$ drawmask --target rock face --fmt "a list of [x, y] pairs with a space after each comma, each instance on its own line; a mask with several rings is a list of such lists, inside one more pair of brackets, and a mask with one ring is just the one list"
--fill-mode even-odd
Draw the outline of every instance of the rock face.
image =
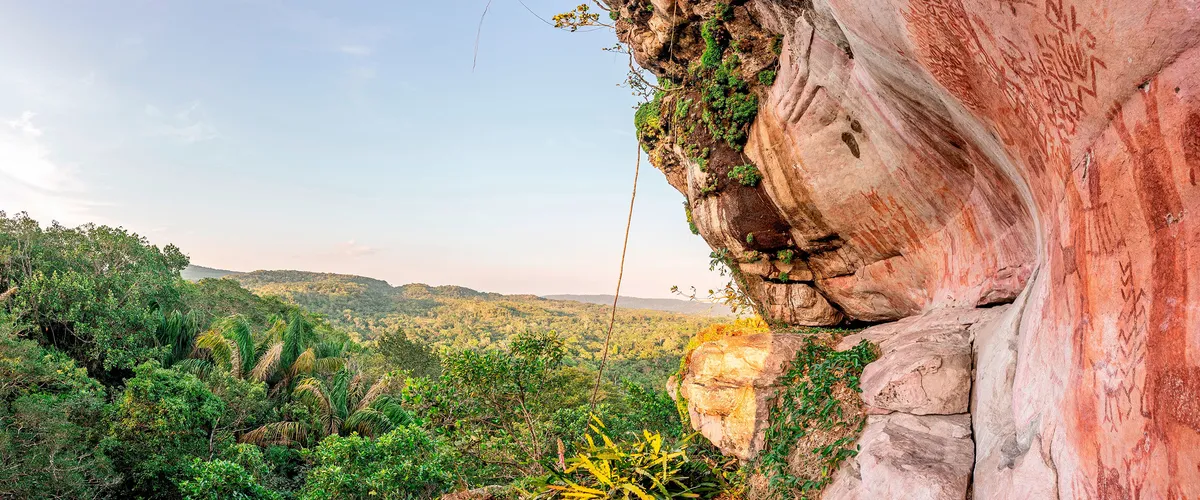
[[[765, 245], [794, 249], [803, 278], [791, 283], [766, 266], [749, 274], [750, 291], [774, 318], [796, 324], [849, 320], [886, 322], [941, 309], [1014, 303], [1002, 316], [974, 334], [971, 415], [977, 452], [971, 487], [974, 498], [1200, 498], [1200, 286], [1200, 224], [1192, 224], [1200, 199], [1200, 5], [1193, 0], [750, 0], [734, 8], [738, 20], [750, 19], [763, 36], [782, 35], [777, 78], [764, 90], [744, 153], [762, 171], [762, 183], [703, 194], [688, 158], [659, 158], [656, 163], [689, 199], [696, 225], [710, 245], [743, 257]], [[864, 380], [870, 402], [882, 411], [942, 412], [962, 409], [961, 386], [940, 400], [927, 393], [952, 386], [966, 368], [961, 342], [950, 337], [893, 357]], [[673, 74], [672, 60], [697, 58], [694, 22], [711, 14], [714, 1], [658, 1], [650, 22], [619, 25], [619, 36], [632, 42], [639, 63], [661, 74]]]
[[687, 401], [692, 426], [726, 453], [745, 460], [752, 458], [762, 449], [770, 402], [774, 396], [777, 388], [775, 382], [787, 369], [802, 341], [797, 335], [762, 333], [705, 343], [691, 353], [688, 360], [688, 370], [680, 386], [680, 393]]
[[[1008, 311], [1008, 307], [989, 309], [946, 309], [867, 329], [843, 339], [837, 349], [850, 349], [865, 339], [880, 347], [881, 357], [862, 372], [863, 399], [874, 414], [857, 444], [862, 448], [858, 456], [847, 461], [842, 472], [827, 491], [827, 498], [863, 499], [892, 498], [962, 499], [972, 479], [975, 449], [968, 410], [971, 386], [971, 343], [979, 330], [991, 328]], [[726, 453], [748, 461], [761, 451], [771, 401], [778, 388], [776, 381], [786, 370], [803, 342], [799, 335], [766, 333], [704, 343], [688, 357], [688, 372], [681, 385], [693, 426]]]
[[971, 440], [970, 416], [964, 415], [920, 417], [901, 413], [891, 415], [870, 417], [859, 443], [863, 447], [859, 454], [843, 468], [833, 484], [824, 493], [824, 498], [834, 500], [904, 499], [923, 500], [961, 499], [966, 497], [970, 483], [974, 452]]
[[864, 369], [861, 382], [864, 402], [876, 413], [886, 413], [896, 411], [919, 415], [939, 414], [944, 415], [967, 413], [969, 409], [973, 362], [970, 326], [988, 321], [1001, 310], [962, 310], [948, 309], [872, 328], [845, 338], [839, 348], [848, 349], [865, 339], [880, 347], [882, 356]]

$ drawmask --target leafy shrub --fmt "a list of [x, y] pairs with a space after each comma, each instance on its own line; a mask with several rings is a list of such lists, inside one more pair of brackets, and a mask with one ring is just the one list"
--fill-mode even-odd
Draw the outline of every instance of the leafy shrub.
[[676, 101], [675, 120], [678, 121], [683, 121], [689, 116], [693, 102], [693, 99], [689, 98], [681, 98]]
[[407, 334], [402, 330], [394, 330], [384, 334], [378, 341], [376, 345], [377, 349], [385, 358], [390, 365], [400, 367], [412, 376], [436, 378], [441, 372], [440, 360], [437, 354], [426, 344], [409, 339]]
[[751, 92], [748, 83], [739, 76], [741, 62], [737, 56], [729, 56], [702, 82], [701, 97], [707, 107], [701, 115], [711, 135], [718, 140], [723, 140], [736, 150], [741, 150], [748, 136], [748, 127], [758, 114], [758, 97]]
[[760, 83], [765, 86], [771, 86], [775, 81], [777, 77], [777, 72], [774, 70], [764, 70], [759, 72], [757, 76]]
[[40, 346], [34, 341], [13, 339], [7, 319], [0, 311], [0, 464], [0, 498], [93, 498], [116, 482], [118, 477], [105, 454], [95, 449], [102, 432], [102, 423], [106, 394], [104, 388], [66, 355]]
[[689, 228], [690, 232], [694, 235], [699, 235], [700, 232], [694, 221], [693, 214], [691, 207], [689, 202], [685, 200], [683, 203], [685, 208], [685, 214], [686, 218]]
[[732, 168], [727, 174], [729, 178], [734, 180], [745, 186], [754, 187], [760, 183], [763, 177], [757, 167], [752, 164], [744, 164]]
[[443, 373], [439, 379], [409, 378], [401, 394], [405, 409], [426, 420], [428, 428], [433, 429], [454, 448], [468, 480], [491, 485], [545, 472], [540, 461], [555, 450], [552, 421], [557, 411], [586, 403], [594, 376], [581, 374], [580, 370], [563, 366], [566, 351], [564, 341], [553, 332], [519, 334], [513, 338], [506, 350], [463, 350], [449, 353], [443, 358]]
[[[71, 229], [55, 224], [43, 228], [23, 213], [10, 218], [0, 211], [0, 291], [12, 292], [8, 307], [16, 313], [21, 335], [61, 349], [103, 379], [113, 370], [126, 371], [145, 361], [162, 359], [171, 348], [159, 345], [155, 335], [159, 322], [158, 312], [177, 309], [181, 301], [178, 283], [180, 270], [188, 264], [188, 259], [174, 246], [159, 248], [151, 245], [143, 238], [119, 228], [89, 225]], [[119, 380], [121, 374], [112, 374], [110, 378]]]
[[180, 482], [179, 489], [185, 500], [277, 500], [282, 498], [281, 494], [269, 490], [260, 485], [255, 477], [242, 466], [236, 463], [224, 460], [203, 461], [196, 459], [192, 464], [189, 471], [191, 478]]
[[783, 35], [777, 35], [773, 37], [770, 45], [770, 49], [773, 53], [777, 55], [781, 55], [783, 46]]
[[153, 496], [174, 490], [177, 482], [185, 478], [194, 458], [209, 457], [211, 432], [225, 409], [224, 404], [195, 376], [161, 368], [155, 361], [136, 367], [135, 377], [128, 380], [125, 389], [115, 404], [109, 431], [101, 446], [118, 468], [127, 472], [125, 487], [128, 496]]
[[661, 114], [662, 92], [657, 92], [653, 100], [640, 104], [635, 113], [635, 127], [639, 140], [645, 145], [647, 150], [653, 149], [655, 143], [660, 139], [663, 134], [661, 119]]
[[725, 37], [727, 36], [724, 32], [719, 19], [714, 17], [707, 20], [701, 25], [701, 36], [705, 43], [705, 47], [700, 60], [702, 69], [713, 70], [720, 66], [725, 48]]
[[320, 500], [350, 498], [373, 498], [402, 500], [432, 498], [447, 489], [453, 481], [452, 469], [453, 464], [444, 445], [422, 428], [413, 426], [400, 426], [374, 440], [354, 435], [347, 437], [329, 436], [309, 455], [314, 464], [298, 497], [305, 500]]

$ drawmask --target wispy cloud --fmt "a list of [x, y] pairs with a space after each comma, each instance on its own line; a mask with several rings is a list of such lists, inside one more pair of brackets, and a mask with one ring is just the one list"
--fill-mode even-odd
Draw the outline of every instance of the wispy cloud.
[[88, 210], [92, 205], [84, 199], [84, 186], [74, 169], [57, 163], [44, 140], [44, 131], [34, 123], [35, 113], [26, 110], [20, 117], [3, 121], [0, 127], [0, 210], [27, 211], [37, 218], [45, 220], [53, 219], [69, 223], [82, 223], [86, 218]]
[[379, 249], [368, 245], [360, 244], [355, 240], [351, 240], [337, 245], [334, 254], [341, 256], [354, 258], [372, 255], [378, 253]]
[[151, 135], [171, 137], [188, 144], [206, 141], [219, 137], [219, 132], [208, 120], [201, 103], [196, 100], [170, 115], [153, 105], [145, 105], [144, 113], [152, 122], [150, 129]]
[[373, 52], [371, 46], [350, 44], [348, 45], [342, 45], [338, 47], [339, 52], [350, 55], [357, 56], [368, 56]]

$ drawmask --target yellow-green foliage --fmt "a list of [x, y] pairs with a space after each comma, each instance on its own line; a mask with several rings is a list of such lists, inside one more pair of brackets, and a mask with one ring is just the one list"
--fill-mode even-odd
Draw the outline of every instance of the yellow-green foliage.
[[690, 205], [687, 201], [684, 201], [685, 213], [687, 222], [690, 230], [692, 234], [696, 235], [700, 234], [699, 230], [694, 221], [694, 217]]
[[706, 482], [701, 472], [690, 473], [684, 469], [689, 461], [686, 449], [691, 437], [669, 446], [661, 434], [644, 431], [641, 437], [629, 443], [617, 443], [609, 437], [601, 420], [593, 415], [593, 422], [579, 453], [568, 460], [559, 484], [547, 484], [540, 493], [541, 498], [603, 499], [617, 498], [647, 500], [652, 499], [699, 498], [715, 489], [715, 484]]
[[635, 116], [635, 128], [640, 142], [645, 146], [647, 150], [651, 150], [663, 134], [661, 118], [663, 92], [655, 92], [653, 100], [641, 104], [637, 109]]

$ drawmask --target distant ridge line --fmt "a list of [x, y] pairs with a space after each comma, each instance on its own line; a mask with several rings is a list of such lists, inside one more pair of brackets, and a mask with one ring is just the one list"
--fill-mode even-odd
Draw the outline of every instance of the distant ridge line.
[[[613, 302], [613, 294], [558, 294], [552, 295], [518, 294], [506, 295], [476, 291], [469, 288], [451, 285], [435, 286], [420, 284], [410, 284], [394, 286], [383, 280], [361, 276], [353, 275], [292, 270], [283, 270], [242, 272], [191, 265], [182, 271], [182, 277], [190, 281], [197, 281], [208, 278], [232, 278], [242, 280], [252, 280], [264, 278], [269, 282], [281, 283], [298, 282], [330, 277], [355, 280], [361, 283], [372, 282], [396, 290], [415, 290], [420, 289], [460, 296], [472, 296], [498, 298], [504, 297], [576, 302], [580, 303], [611, 306]], [[618, 308], [648, 310], [689, 315], [701, 315], [715, 317], [733, 317], [733, 312], [727, 307], [719, 304], [666, 298], [645, 298], [621, 296], [617, 303]]]
[[[642, 309], [689, 314], [700, 314], [721, 317], [731, 317], [735, 314], [726, 306], [720, 304], [676, 299], [644, 298], [621, 296], [617, 302], [618, 308], [629, 309]], [[542, 297], [549, 300], [563, 300], [604, 305], [611, 305], [614, 295], [599, 294], [595, 295], [579, 294], [542, 295]]]

